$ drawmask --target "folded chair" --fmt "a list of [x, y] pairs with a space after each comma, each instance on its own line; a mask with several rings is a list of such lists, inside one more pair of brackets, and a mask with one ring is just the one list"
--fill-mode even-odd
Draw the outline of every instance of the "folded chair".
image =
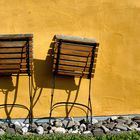
[[[31, 101], [32, 91], [31, 85], [32, 67], [33, 56], [32, 51], [32, 41], [33, 35], [31, 34], [10, 34], [6, 35], [0, 35], [0, 76], [17, 76], [18, 79], [19, 75], [28, 76], [29, 82], [29, 90], [30, 102], [33, 102]], [[18, 107], [26, 109], [29, 111], [29, 122], [32, 123], [32, 108], [30, 105], [30, 109], [29, 109], [23, 105], [19, 104], [1, 104], [0, 106], [13, 107]]]
[[[92, 109], [90, 93], [91, 89], [91, 79], [94, 75], [97, 52], [99, 44], [93, 39], [84, 38], [72, 36], [56, 35], [54, 41], [55, 41], [54, 50], [53, 70], [54, 84], [53, 88], [55, 88], [55, 76], [58, 75], [64, 75], [78, 77], [80, 78], [80, 82], [82, 78], [90, 79], [89, 80], [89, 94], [87, 94], [87, 95], [89, 99], [88, 105], [80, 104], [82, 103], [72, 102], [58, 102], [52, 105], [50, 113], [50, 117], [51, 117], [53, 109], [62, 104], [69, 105], [81, 106], [87, 109], [88, 112], [90, 112], [91, 120], [92, 123]], [[54, 89], [51, 91], [54, 92]], [[87, 117], [88, 119], [88, 115], [87, 113]]]

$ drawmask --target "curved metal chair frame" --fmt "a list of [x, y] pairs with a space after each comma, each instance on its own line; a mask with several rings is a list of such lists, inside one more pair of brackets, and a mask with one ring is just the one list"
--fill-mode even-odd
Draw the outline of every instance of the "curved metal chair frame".
[[[96, 59], [97, 55], [97, 47], [100, 45], [93, 39], [83, 38], [70, 36], [56, 35], [55, 38], [54, 52], [53, 69], [53, 85], [52, 94], [54, 93], [55, 85], [55, 76], [58, 75], [66, 75], [70, 76], [79, 77], [80, 79], [85, 78], [89, 79], [89, 104], [87, 105], [75, 102], [58, 102], [52, 105], [51, 108], [50, 113], [50, 117], [51, 119], [52, 112], [55, 108], [60, 106], [63, 105], [72, 105], [81, 106], [87, 109], [90, 114], [91, 120], [90, 120], [92, 123], [92, 109], [90, 93], [91, 91], [91, 78], [94, 76]], [[88, 118], [88, 113], [87, 115], [87, 120]]]
[[[31, 34], [8, 34], [6, 35], [0, 35], [0, 76], [13, 76], [13, 75], [17, 76], [22, 75], [29, 76], [29, 90], [30, 102], [32, 102], [32, 89], [31, 85], [32, 67], [33, 58], [32, 49], [32, 41], [33, 35]], [[32, 116], [33, 118], [32, 112], [32, 108], [30, 105], [30, 109], [29, 109], [23, 105], [17, 104], [13, 103], [15, 104], [1, 104], [0, 106], [13, 107], [21, 107], [29, 111], [29, 123], [32, 123]]]

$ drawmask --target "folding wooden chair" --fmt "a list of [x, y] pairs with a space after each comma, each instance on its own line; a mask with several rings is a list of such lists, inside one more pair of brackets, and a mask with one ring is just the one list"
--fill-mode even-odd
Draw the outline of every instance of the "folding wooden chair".
[[[0, 76], [4, 76], [3, 75], [7, 76], [11, 76], [16, 75], [17, 77], [20, 75], [30, 76], [29, 77], [29, 88], [30, 102], [33, 102], [31, 101], [32, 91], [31, 83], [32, 69], [33, 56], [32, 51], [32, 41], [33, 35], [31, 34], [10, 34], [6, 35], [0, 35]], [[4, 106], [9, 107], [11, 106], [23, 108], [28, 110], [29, 112], [29, 122], [32, 123], [32, 109], [30, 105], [30, 109], [29, 109], [23, 105], [19, 104], [4, 104], [0, 106]]]
[[[65, 75], [77, 77], [81, 78], [85, 78], [89, 79], [89, 103], [90, 104], [86, 105], [80, 103], [66, 102], [58, 102], [53, 105], [52, 106], [50, 114], [51, 117], [51, 114], [52, 110], [57, 106], [61, 104], [74, 105], [82, 106], [83, 107], [87, 108], [88, 112], [90, 112], [91, 120], [92, 122], [92, 109], [90, 93], [91, 83], [91, 78], [93, 77], [95, 69], [96, 58], [97, 56], [97, 51], [99, 44], [93, 39], [84, 38], [72, 36], [57, 35], [55, 36], [54, 55], [53, 69], [54, 77], [55, 80], [55, 74], [56, 75]], [[55, 87], [55, 81], [54, 79], [54, 89]], [[51, 91], [54, 92], [54, 91], [55, 90]]]

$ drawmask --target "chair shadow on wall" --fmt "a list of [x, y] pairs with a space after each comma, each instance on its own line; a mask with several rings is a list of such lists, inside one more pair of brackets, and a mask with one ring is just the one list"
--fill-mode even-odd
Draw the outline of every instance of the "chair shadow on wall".
[[[78, 96], [82, 78], [79, 78], [78, 86], [75, 82], [75, 81], [74, 77], [70, 76], [66, 76], [54, 75], [52, 71], [53, 65], [53, 57], [54, 45], [53, 41], [50, 45], [50, 47], [47, 54], [46, 60], [44, 60], [34, 59], [34, 77], [35, 83], [32, 101], [33, 102], [32, 107], [33, 109], [41, 95], [43, 88], [47, 88], [52, 89], [51, 94], [50, 110], [50, 114], [49, 118], [53, 118], [52, 117], [53, 110], [59, 107], [65, 106], [65, 117], [69, 117], [69, 116], [71, 112], [74, 107], [83, 110], [86, 116], [88, 116], [89, 112], [89, 110], [91, 111], [90, 107], [87, 107], [90, 105], [91, 107], [90, 96], [89, 98], [88, 105], [84, 105], [79, 103], [76, 103]], [[55, 89], [57, 89], [64, 90], [67, 95], [67, 98], [66, 100], [67, 101], [54, 103], [55, 93]], [[72, 94], [76, 94], [74, 95], [74, 99], [71, 103], [70, 100]], [[75, 93], [72, 93], [72, 91], [75, 91]], [[38, 96], [37, 94], [38, 91]], [[36, 98], [34, 97], [37, 96]], [[43, 117], [46, 118], [48, 117]]]
[[[16, 103], [18, 91], [19, 77], [19, 75], [16, 76], [16, 83], [14, 86], [12, 76], [8, 75], [6, 77], [6, 75], [4, 76], [0, 76], [0, 94], [1, 92], [4, 96], [4, 101], [1, 100], [0, 103], [0, 109], [3, 109], [4, 107], [4, 111], [6, 116], [6, 120], [7, 122], [11, 122], [11, 115], [13, 111], [13, 110], [16, 106], [16, 108], [26, 109], [28, 112], [28, 113], [27, 117], [29, 116], [29, 113], [30, 111], [26, 106], [19, 104]], [[14, 94], [13, 100], [11, 99], [9, 99], [13, 101], [9, 103], [9, 100], [8, 102], [10, 94]], [[1, 119], [1, 121], [5, 121], [5, 119]], [[27, 118], [25, 118], [25, 122], [26, 120]]]

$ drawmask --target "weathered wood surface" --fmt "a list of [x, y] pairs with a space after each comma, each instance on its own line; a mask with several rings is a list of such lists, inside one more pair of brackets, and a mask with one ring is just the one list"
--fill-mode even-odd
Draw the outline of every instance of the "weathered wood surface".
[[30, 75], [32, 72], [32, 63], [33, 59], [32, 42], [32, 37], [34, 36], [27, 34], [23, 35], [0, 35], [0, 75], [4, 74], [26, 74]]
[[[78, 40], [74, 41], [75, 40], [69, 40], [69, 42], [67, 37], [67, 40], [66, 40], [59, 37], [54, 41], [56, 41], [54, 49], [54, 59], [53, 70], [55, 73], [56, 74], [66, 75], [80, 77], [89, 78], [93, 77], [95, 70], [97, 53], [99, 44], [94, 42], [84, 42], [84, 45], [82, 41]], [[72, 39], [74, 39], [73, 37]]]

